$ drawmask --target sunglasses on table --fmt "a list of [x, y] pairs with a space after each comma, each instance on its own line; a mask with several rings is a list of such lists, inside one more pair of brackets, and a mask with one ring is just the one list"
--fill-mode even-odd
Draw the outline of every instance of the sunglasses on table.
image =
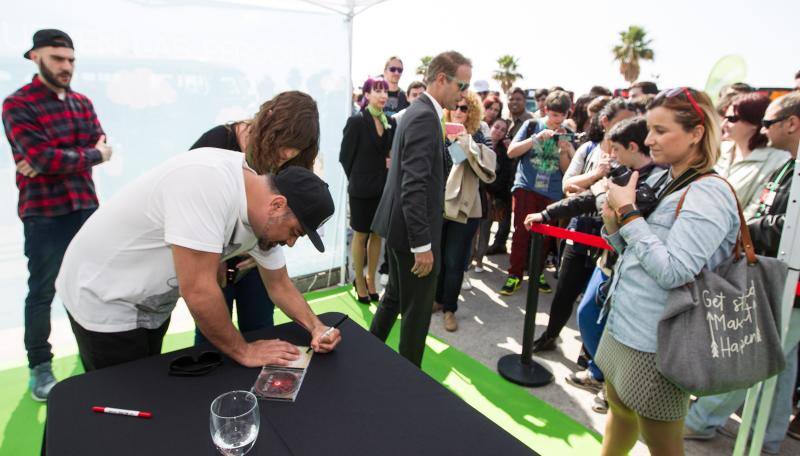
[[455, 108], [455, 109], [460, 111], [463, 113], [467, 113], [469, 109], [468, 105], [457, 105]]
[[695, 111], [700, 117], [702, 126], [705, 122], [705, 115], [689, 89], [686, 87], [676, 87], [678, 88], [668, 89], [663, 91], [656, 96], [656, 99], [661, 98], [671, 98], [682, 95], [685, 95], [686, 98], [692, 106]]
[[199, 376], [207, 374], [222, 364], [222, 357], [220, 353], [213, 351], [205, 351], [196, 358], [189, 355], [183, 355], [172, 360], [169, 366], [169, 375], [186, 377], [191, 376]]
[[401, 67], [391, 66], [387, 68], [390, 72], [395, 73], [402, 74], [403, 72], [403, 68]]
[[785, 116], [774, 119], [762, 119], [761, 124], [763, 127], [768, 129], [773, 125], [777, 123], [781, 122], [787, 119], [790, 116]]
[[458, 84], [458, 89], [463, 92], [469, 88], [470, 84], [469, 82], [465, 82], [458, 79], [453, 76], [447, 75], [446, 76], [450, 81], [455, 82]]

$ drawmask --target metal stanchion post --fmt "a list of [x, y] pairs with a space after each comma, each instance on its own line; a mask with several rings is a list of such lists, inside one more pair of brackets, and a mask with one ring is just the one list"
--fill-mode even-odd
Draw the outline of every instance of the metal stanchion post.
[[553, 374], [544, 366], [533, 360], [532, 355], [533, 343], [535, 332], [535, 320], [538, 307], [539, 290], [537, 280], [543, 268], [541, 253], [543, 246], [543, 235], [533, 231], [532, 235], [529, 262], [529, 274], [526, 309], [523, 337], [522, 355], [510, 354], [503, 357], [498, 361], [498, 372], [506, 379], [514, 383], [526, 386], [544, 386], [554, 381]]

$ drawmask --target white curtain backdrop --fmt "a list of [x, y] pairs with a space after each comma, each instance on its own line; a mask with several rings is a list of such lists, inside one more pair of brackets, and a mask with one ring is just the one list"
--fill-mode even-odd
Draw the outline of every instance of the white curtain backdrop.
[[[218, 124], [253, 116], [260, 104], [283, 90], [303, 90], [318, 102], [321, 120], [321, 149], [316, 172], [328, 182], [336, 204], [336, 214], [322, 229], [326, 252], [320, 255], [305, 238], [287, 252], [289, 274], [298, 276], [341, 267], [345, 258], [345, 221], [346, 183], [337, 160], [342, 128], [352, 106], [349, 82], [349, 23], [344, 15], [302, 2], [240, 1], [81, 0], [60, 2], [33, 0], [6, 4], [0, 17], [0, 94], [3, 98], [31, 80], [37, 68], [21, 55], [30, 48], [32, 35], [39, 28], [57, 28], [68, 32], [75, 42], [77, 63], [71, 86], [91, 99], [115, 152], [111, 161], [93, 169], [101, 204], [134, 178], [173, 155], [185, 152], [202, 133]], [[7, 140], [0, 140], [0, 292], [0, 329], [21, 325], [27, 278], [26, 259], [23, 254], [22, 224], [16, 213], [18, 194], [15, 184], [15, 167]], [[54, 317], [64, 316], [62, 305], [53, 305]]]

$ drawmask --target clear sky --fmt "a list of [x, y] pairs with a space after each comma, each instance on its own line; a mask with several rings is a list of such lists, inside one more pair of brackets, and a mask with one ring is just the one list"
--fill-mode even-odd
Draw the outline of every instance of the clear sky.
[[618, 32], [633, 24], [644, 26], [653, 40], [655, 62], [642, 64], [640, 80], [656, 80], [660, 86], [688, 85], [703, 89], [713, 64], [724, 55], [737, 54], [744, 58], [748, 67], [746, 82], [758, 86], [793, 87], [794, 75], [800, 68], [800, 0], [723, 1], [709, 0], [634, 1], [630, 0], [559, 1], [519, 0], [390, 0], [369, 9], [355, 18], [353, 69], [354, 85], [359, 86], [368, 75], [382, 72], [384, 60], [394, 53], [404, 60], [406, 70], [400, 83], [403, 88], [417, 77], [413, 74], [421, 57], [454, 48], [473, 60], [473, 80], [487, 79], [492, 87], [499, 86], [491, 78], [498, 56], [509, 53], [519, 58], [519, 70], [525, 77], [520, 86], [533, 88], [560, 85], [581, 95], [596, 83], [614, 88], [627, 86], [612, 59], [611, 49], [618, 40]]

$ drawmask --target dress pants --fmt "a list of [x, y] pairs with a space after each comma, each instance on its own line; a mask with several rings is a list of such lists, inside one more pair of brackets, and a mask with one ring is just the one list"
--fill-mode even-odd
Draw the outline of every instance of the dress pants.
[[410, 272], [415, 262], [414, 253], [396, 250], [387, 246], [389, 258], [389, 279], [369, 331], [384, 342], [386, 340], [398, 316], [402, 315], [400, 334], [399, 353], [404, 357], [417, 366], [421, 366], [425, 345], [425, 340], [430, 326], [431, 312], [435, 294], [439, 269], [439, 257], [434, 251], [434, 265], [431, 273], [421, 279]]

